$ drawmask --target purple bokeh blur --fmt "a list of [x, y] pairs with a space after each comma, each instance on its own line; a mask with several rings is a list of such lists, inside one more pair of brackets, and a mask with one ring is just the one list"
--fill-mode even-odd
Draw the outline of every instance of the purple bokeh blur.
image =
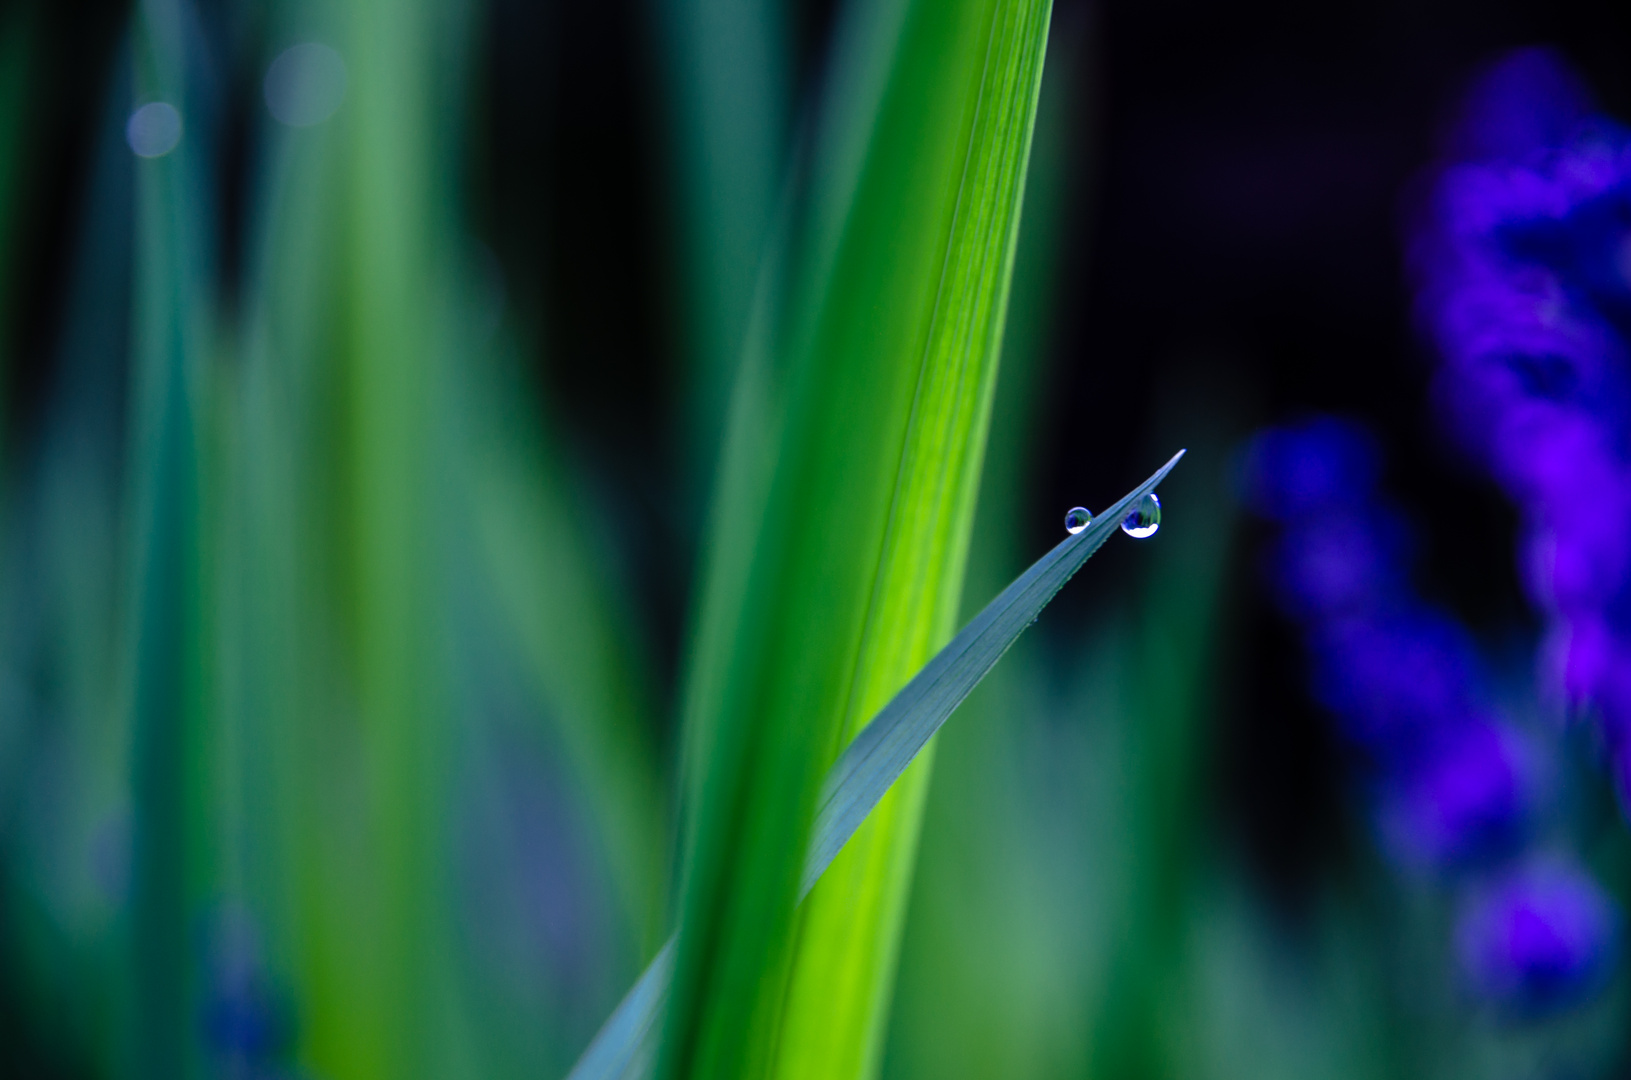
[[1631, 133], [1591, 111], [1589, 96], [1556, 54], [1527, 49], [1509, 56], [1487, 71], [1467, 98], [1410, 249], [1420, 316], [1441, 357], [1436, 393], [1457, 438], [1475, 453], [1524, 513], [1521, 565], [1528, 595], [1548, 620], [1547, 642], [1541, 652], [1543, 684], [1575, 710], [1592, 709], [1599, 716], [1622, 792], [1631, 791]]
[[1525, 865], [1471, 896], [1459, 924], [1457, 945], [1463, 972], [1474, 992], [1509, 1009], [1526, 1012], [1549, 1011], [1576, 1003], [1605, 981], [1619, 933], [1619, 914], [1595, 882], [1576, 867], [1556, 860]]
[[1311, 662], [1313, 694], [1368, 765], [1377, 833], [1389, 855], [1403, 865], [1483, 882], [1462, 917], [1458, 945], [1470, 985], [1481, 997], [1528, 1013], [1581, 999], [1611, 966], [1617, 921], [1613, 904], [1591, 878], [1576, 870], [1519, 861], [1542, 808], [1537, 755], [1531, 744], [1487, 705], [1475, 645], [1457, 620], [1416, 597], [1409, 580], [1409, 528], [1378, 491], [1380, 455], [1375, 439], [1360, 425], [1320, 416], [1260, 433], [1249, 448], [1247, 497], [1259, 513], [1281, 527], [1266, 570], [1281, 610], [1301, 628]]
[[1380, 452], [1366, 429], [1335, 418], [1321, 417], [1260, 433], [1250, 453], [1249, 496], [1257, 511], [1282, 526], [1267, 568], [1279, 605], [1302, 629], [1312, 666], [1312, 691], [1372, 767], [1379, 831], [1394, 857], [1414, 865], [1447, 870], [1515, 851], [1528, 826], [1534, 771], [1524, 740], [1495, 719], [1482, 700], [1476, 655], [1465, 631], [1452, 617], [1425, 604], [1411, 591], [1408, 572], [1409, 538], [1405, 522], [1377, 493]]

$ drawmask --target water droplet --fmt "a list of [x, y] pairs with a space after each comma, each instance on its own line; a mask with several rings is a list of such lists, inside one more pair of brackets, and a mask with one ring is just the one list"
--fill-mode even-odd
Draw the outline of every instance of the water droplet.
[[1128, 514], [1122, 523], [1121, 528], [1127, 535], [1140, 539], [1150, 537], [1158, 531], [1161, 521], [1161, 504], [1155, 493], [1149, 492], [1142, 497], [1135, 510]]
[[1067, 512], [1065, 519], [1065, 525], [1067, 532], [1073, 535], [1079, 533], [1092, 522], [1092, 514], [1085, 507], [1076, 507]]
[[183, 127], [180, 112], [168, 102], [156, 101], [141, 106], [133, 112], [126, 125], [126, 140], [132, 151], [143, 159], [161, 157], [172, 151], [181, 140]]

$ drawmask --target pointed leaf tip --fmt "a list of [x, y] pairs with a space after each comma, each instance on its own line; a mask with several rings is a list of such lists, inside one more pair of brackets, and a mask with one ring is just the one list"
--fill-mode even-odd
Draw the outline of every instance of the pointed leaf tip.
[[998, 595], [919, 671], [851, 742], [829, 772], [822, 790], [802, 881], [802, 896], [808, 892], [856, 829], [938, 729], [1088, 558], [1116, 531], [1129, 509], [1163, 480], [1185, 453], [1182, 449], [1163, 466], [1079, 532], [1066, 537]]
[[[847, 747], [828, 774], [822, 790], [803, 875], [801, 900], [874, 806], [958, 706], [1087, 559], [1117, 530], [1127, 511], [1161, 483], [1187, 451], [1182, 448], [1157, 471], [1081, 530], [1057, 544], [999, 594], [912, 678]], [[672, 936], [599, 1032], [567, 1080], [632, 1080], [649, 1069], [659, 1015], [666, 1000], [675, 944]]]

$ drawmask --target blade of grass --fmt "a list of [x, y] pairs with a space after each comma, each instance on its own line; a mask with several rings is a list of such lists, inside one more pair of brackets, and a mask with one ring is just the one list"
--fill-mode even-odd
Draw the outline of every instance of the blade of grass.
[[568, 1075], [568, 1080], [633, 1080], [648, 1075], [670, 989], [676, 938], [670, 937], [607, 1020]]
[[[833, 750], [843, 746], [951, 634], [957, 622], [1007, 305], [1051, 10], [1051, 0], [989, 0], [956, 5], [914, 3], [904, 14], [894, 63], [852, 217], [868, 231], [856, 252], [905, 274], [927, 271], [935, 281], [912, 416], [903, 440], [896, 486], [844, 715]], [[817, 830], [857, 828], [853, 840], [832, 840], [833, 864], [801, 910], [791, 978], [780, 1019], [774, 1073], [778, 1080], [836, 1080], [873, 1075], [881, 1051], [931, 761], [918, 741], [900, 760], [881, 755], [882, 772], [917, 761], [890, 790], [891, 777], [854, 803], [818, 803]], [[879, 244], [897, 227], [906, 237], [919, 216], [943, 215], [943, 249], [926, 245], [924, 264]], [[878, 314], [859, 305], [847, 312], [864, 338]], [[841, 255], [838, 280], [849, 284], [848, 250]], [[807, 870], [802, 885], [812, 887], [816, 876]], [[920, 732], [925, 743], [938, 721]]]
[[[1080, 958], [1067, 946], [1091, 922], [1076, 886], [1086, 861], [1070, 849], [1068, 836], [1087, 773], [1080, 741], [1059, 729], [1034, 639], [1026, 635], [959, 708], [956, 726], [936, 739], [934, 786], [928, 794], [882, 1068], [885, 1074], [960, 1080], [1002, 1075], [1007, 1080], [1055, 1077], [1086, 1005], [1069, 991]], [[1084, 107], [1087, 11], [1059, 11], [1050, 32], [998, 383], [965, 584], [966, 614], [979, 610], [966, 600], [994, 595], [1025, 567], [1024, 548], [1039, 511], [1032, 493], [1045, 367], [1060, 305], [1059, 270], [1091, 171], [1082, 169], [1088, 115]]]
[[390, 5], [363, 0], [328, 6], [293, 0], [273, 6], [274, 43], [317, 42], [334, 47], [345, 66], [345, 93], [333, 117], [312, 127], [281, 128], [261, 109], [243, 309], [243, 371], [235, 380], [241, 559], [257, 571], [244, 585], [239, 645], [244, 722], [264, 748], [244, 785], [261, 800], [247, 820], [269, 842], [256, 848], [248, 890], [293, 995], [299, 1021], [292, 1053], [301, 1070], [347, 1078], [461, 1075], [446, 1021], [454, 991], [446, 894], [447, 698], [440, 523], [447, 518], [435, 501], [446, 447], [445, 375], [450, 218], [440, 157], [450, 99], [439, 80], [457, 62], [459, 21], [434, 1]]
[[[768, 410], [749, 440], [728, 447], [721, 475], [747, 477], [749, 490], [723, 489], [719, 505], [734, 508], [715, 532], [715, 552], [739, 553], [708, 584], [687, 716], [691, 798], [673, 998], [657, 1072], [664, 1077], [760, 1074], [802, 1062], [830, 1076], [863, 1067], [880, 1026], [916, 829], [923, 770], [881, 808], [852, 872], [866, 900], [829, 910], [818, 894], [795, 930], [801, 863], [821, 775], [842, 746], [953, 629], [993, 381], [1047, 20], [1045, 1], [903, 2], [858, 6], [844, 25], [802, 211], [793, 213], [787, 295], [768, 337], [763, 379]], [[773, 464], [759, 474], [735, 464], [747, 457]], [[834, 1000], [850, 1011], [834, 1023]]]
[[[1154, 490], [1184, 455], [1181, 450], [1152, 476], [1115, 503], [1081, 532], [1067, 537], [1012, 582], [934, 656], [863, 730], [829, 772], [823, 785], [821, 805], [805, 860], [800, 895], [806, 897], [837, 854], [937, 730], [1085, 562], [1103, 545], [1142, 496]], [[674, 942], [671, 938], [617, 1008], [571, 1073], [571, 1080], [604, 1080], [641, 1075], [650, 1055], [649, 1040], [656, 1034], [655, 1017], [665, 1002]]]
[[870, 811], [954, 710], [1086, 560], [1106, 541], [1143, 495], [1153, 490], [1184, 454], [1182, 450], [1151, 477], [1095, 519], [1086, 529], [1062, 541], [1005, 589], [920, 671], [850, 744], [826, 777], [804, 872], [804, 888], [807, 893]]
[[[358, 1076], [356, 1044], [374, 1036], [373, 1018], [366, 912], [378, 899], [357, 774], [361, 750], [350, 676], [356, 621], [347, 608], [344, 483], [353, 472], [333, 465], [345, 461], [340, 387], [346, 368], [333, 325], [351, 303], [344, 252], [344, 113], [329, 124], [291, 132], [264, 123], [243, 292], [240, 473], [243, 486], [243, 560], [255, 570], [244, 591], [240, 698], [264, 750], [252, 764], [266, 805], [256, 810], [266, 832], [246, 886], [276, 967], [270, 974], [289, 985], [299, 1010], [298, 1061], [345, 1062]], [[281, 10], [282, 32], [329, 41], [344, 40], [333, 24], [317, 25]]]
[[[661, 794], [641, 716], [643, 679], [570, 498], [567, 470], [528, 408], [534, 390], [502, 379], [472, 310], [481, 298], [453, 287], [461, 267], [441, 158], [454, 143], [445, 125], [459, 112], [434, 94], [458, 50], [426, 46], [427, 26], [457, 22], [444, 5], [426, 2], [391, 12], [367, 2], [331, 7], [286, 3], [275, 40], [333, 43], [348, 67], [345, 100], [329, 122], [306, 129], [267, 128], [244, 408], [258, 439], [246, 462], [257, 494], [257, 634], [282, 637], [253, 658], [275, 773], [283, 903], [268, 905], [298, 999], [298, 1061], [325, 1076], [528, 1075], [581, 1045], [581, 1012], [610, 997], [657, 934]], [[609, 880], [586, 923], [566, 960], [515, 947], [496, 964], [484, 948], [539, 929], [503, 921], [516, 911], [537, 921], [530, 891], [551, 841], [513, 823], [517, 783], [536, 783], [586, 833], [587, 860]], [[528, 759], [494, 781], [497, 727], [560, 769], [539, 778]], [[501, 882], [507, 902], [476, 931], [455, 921]], [[472, 843], [471, 826], [497, 805], [501, 834]], [[569, 867], [552, 867], [570, 890], [582, 888]], [[505, 365], [522, 364], [504, 332]]]
[[[456, 24], [435, 0], [406, 3], [351, 0], [336, 15], [347, 76], [337, 151], [341, 273], [338, 324], [339, 470], [336, 551], [348, 661], [342, 683], [355, 708], [346, 719], [353, 742], [347, 797], [356, 800], [351, 824], [365, 838], [351, 857], [367, 869], [345, 874], [363, 887], [339, 896], [333, 880], [322, 882], [319, 994], [312, 1003], [304, 1056], [318, 1072], [357, 1079], [447, 1075], [437, 1018], [448, 980], [442, 881], [444, 785], [434, 766], [444, 752], [445, 684], [437, 634], [440, 537], [433, 497], [441, 438], [438, 350], [445, 328], [444, 276], [450, 232], [436, 149], [442, 121], [440, 35], [456, 56]], [[344, 846], [329, 844], [335, 862], [345, 861]]]

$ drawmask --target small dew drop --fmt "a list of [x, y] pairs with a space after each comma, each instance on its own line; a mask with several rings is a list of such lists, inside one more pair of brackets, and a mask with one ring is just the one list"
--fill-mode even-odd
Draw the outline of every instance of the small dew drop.
[[1073, 535], [1079, 533], [1091, 523], [1092, 515], [1086, 508], [1076, 507], [1067, 512], [1065, 519], [1065, 526], [1068, 533]]
[[1135, 510], [1128, 514], [1121, 524], [1121, 528], [1127, 535], [1139, 539], [1148, 538], [1158, 531], [1161, 521], [1161, 504], [1155, 493], [1149, 492], [1142, 497]]

